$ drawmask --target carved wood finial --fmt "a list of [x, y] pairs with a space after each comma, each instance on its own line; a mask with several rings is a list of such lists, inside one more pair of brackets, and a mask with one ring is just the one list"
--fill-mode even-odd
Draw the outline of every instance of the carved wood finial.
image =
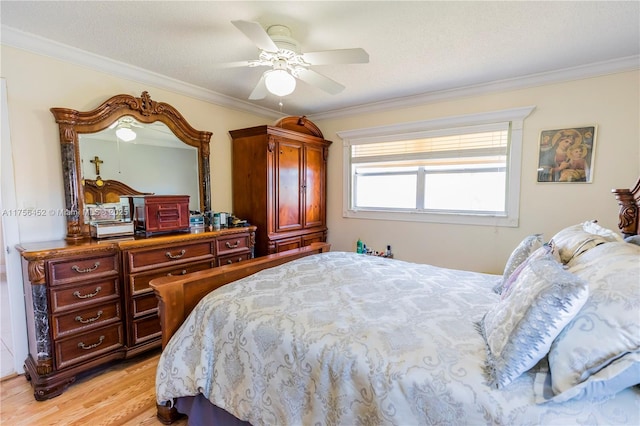
[[639, 224], [638, 212], [640, 204], [640, 177], [633, 189], [612, 189], [620, 207], [619, 214], [619, 221], [618, 226], [623, 234], [623, 235], [628, 236], [639, 234]]
[[148, 92], [147, 91], [143, 91], [141, 95], [141, 111], [143, 115], [149, 115], [153, 112], [154, 108], [154, 104], [155, 102], [151, 100], [151, 98]]

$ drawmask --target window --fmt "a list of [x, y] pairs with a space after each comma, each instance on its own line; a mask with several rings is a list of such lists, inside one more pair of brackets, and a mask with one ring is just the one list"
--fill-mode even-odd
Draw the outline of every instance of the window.
[[522, 132], [522, 122], [534, 107], [479, 114], [353, 131], [337, 132], [344, 142], [344, 216], [375, 219], [517, 226]]

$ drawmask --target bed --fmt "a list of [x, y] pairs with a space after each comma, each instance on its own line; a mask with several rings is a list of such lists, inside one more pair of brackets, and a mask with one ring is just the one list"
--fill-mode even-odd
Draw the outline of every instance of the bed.
[[637, 244], [640, 179], [634, 188], [613, 190], [620, 206], [620, 232], [607, 230], [591, 219], [560, 230], [548, 240], [537, 234], [527, 235], [513, 251], [501, 275], [484, 274], [352, 253], [331, 252], [327, 244], [316, 243], [305, 248], [179, 277], [157, 279], [150, 284], [159, 296], [164, 348], [157, 367], [156, 392], [159, 420], [169, 424], [186, 413], [190, 425], [208, 424], [297, 425], [326, 424], [342, 425], [503, 424], [640, 424], [640, 248]]

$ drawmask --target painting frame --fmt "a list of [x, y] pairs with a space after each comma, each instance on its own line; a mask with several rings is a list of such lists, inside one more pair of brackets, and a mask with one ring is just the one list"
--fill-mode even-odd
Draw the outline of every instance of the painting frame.
[[538, 146], [538, 158], [537, 183], [593, 183], [594, 159], [597, 125], [586, 125], [588, 126], [571, 127], [541, 131]]

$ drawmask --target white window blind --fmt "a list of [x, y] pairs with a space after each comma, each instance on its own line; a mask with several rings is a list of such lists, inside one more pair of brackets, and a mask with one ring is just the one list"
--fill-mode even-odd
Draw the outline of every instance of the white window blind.
[[[380, 142], [373, 142], [353, 143], [352, 148], [352, 163], [359, 163], [385, 161], [417, 159], [457, 158], [474, 157], [503, 156], [507, 154], [508, 144], [509, 122], [486, 126], [475, 126], [471, 128], [461, 128], [435, 132], [418, 138]], [[441, 133], [451, 133], [445, 135]]]
[[343, 141], [343, 217], [354, 218], [507, 226], [517, 226], [519, 210], [519, 192], [523, 121], [535, 107], [522, 107], [512, 109], [432, 119], [338, 132]]

